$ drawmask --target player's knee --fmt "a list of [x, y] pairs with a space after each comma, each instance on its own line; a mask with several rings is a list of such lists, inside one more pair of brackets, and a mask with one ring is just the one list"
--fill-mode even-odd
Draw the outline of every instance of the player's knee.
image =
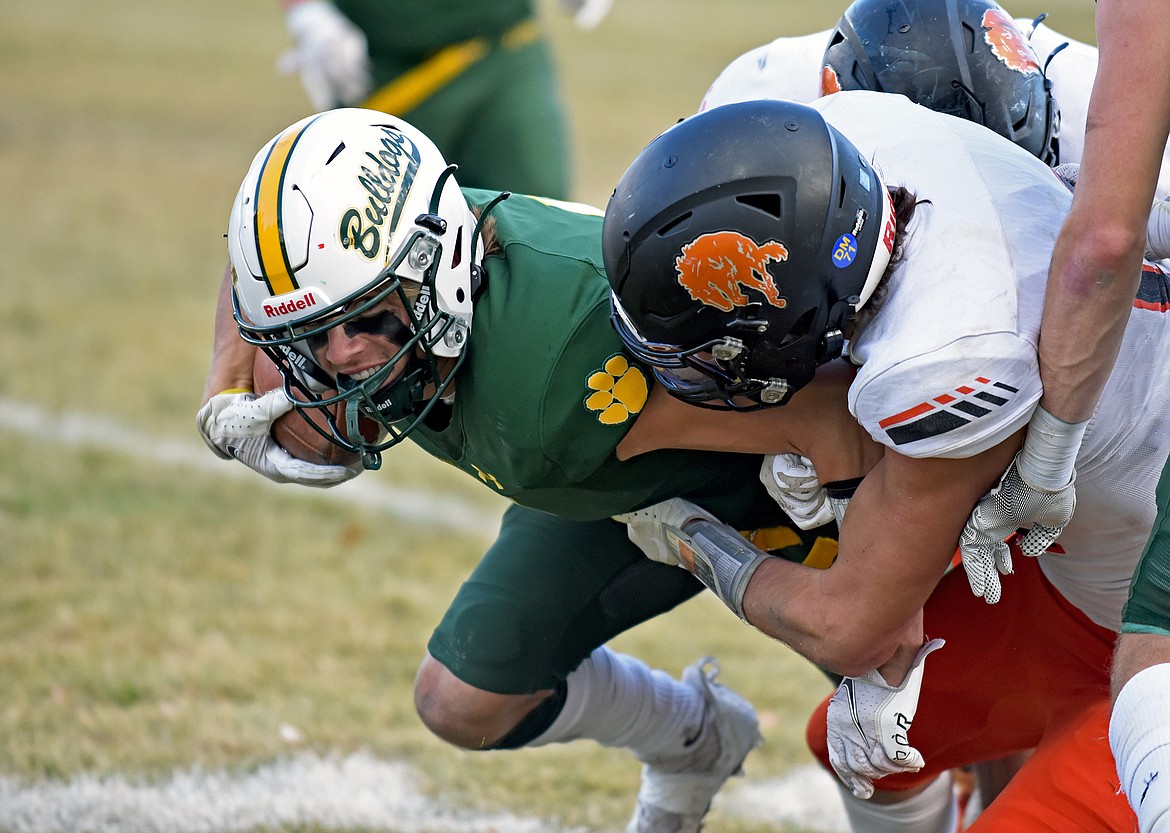
[[416, 677], [414, 692], [415, 708], [423, 724], [436, 736], [450, 743], [474, 749], [474, 744], [468, 742], [476, 733], [475, 721], [472, 713], [460, 708], [469, 700], [469, 692], [462, 690], [469, 687], [459, 681], [444, 667], [428, 655], [424, 660]]
[[503, 695], [478, 689], [460, 680], [439, 662], [427, 655], [416, 677], [414, 695], [416, 711], [424, 725], [439, 738], [454, 745], [473, 750], [494, 748], [499, 740], [506, 737], [549, 693]]

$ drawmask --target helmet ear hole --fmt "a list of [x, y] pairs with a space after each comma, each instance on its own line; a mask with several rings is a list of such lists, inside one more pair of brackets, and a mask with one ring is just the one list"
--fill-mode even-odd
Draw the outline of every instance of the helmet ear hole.
[[780, 343], [781, 348], [806, 337], [812, 328], [815, 319], [817, 315], [817, 309], [809, 309], [796, 320], [788, 334], [784, 337]]

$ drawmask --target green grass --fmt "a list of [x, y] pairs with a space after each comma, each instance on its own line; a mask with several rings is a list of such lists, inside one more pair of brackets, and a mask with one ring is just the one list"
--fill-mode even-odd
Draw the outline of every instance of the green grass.
[[[34, 781], [83, 773], [157, 775], [189, 766], [246, 768], [298, 750], [371, 752], [412, 761], [435, 794], [458, 793], [481, 805], [598, 828], [622, 825], [637, 786], [638, 767], [627, 754], [583, 744], [521, 753], [465, 754], [432, 739], [414, 716], [410, 684], [431, 629], [485, 543], [325, 500], [105, 451], [63, 446], [0, 428], [0, 775]], [[272, 134], [308, 111], [299, 83], [273, 70], [287, 39], [276, 0], [7, 3], [0, 43], [0, 398], [116, 420], [149, 436], [197, 441], [193, 424], [210, 352], [213, 297], [225, 257], [223, 234], [230, 202], [253, 154]], [[617, 0], [610, 18], [595, 33], [577, 33], [552, 0], [542, 0], [571, 119], [576, 198], [602, 206], [619, 175], [646, 141], [697, 106], [707, 86], [730, 59], [776, 36], [827, 28], [838, 16], [834, 7], [788, 0]], [[674, 673], [705, 652], [721, 657], [724, 679], [759, 704], [768, 742], [749, 764], [752, 776], [776, 775], [808, 760], [801, 737], [805, 715], [828, 686], [818, 672], [740, 624], [707, 597], [619, 638], [616, 645]], [[499, 499], [448, 467], [405, 447], [389, 455], [380, 479], [498, 508]], [[1092, 4], [1064, 0], [1054, 4], [1012, 4], [1017, 15], [1048, 10], [1060, 31], [1091, 38]], [[279, 736], [282, 723], [297, 727], [304, 739], [292, 744]], [[755, 831], [735, 821], [721, 830]]]
[[[248, 767], [294, 751], [345, 752], [360, 750], [413, 762], [435, 792], [463, 795], [484, 807], [562, 818], [567, 824], [612, 827], [619, 825], [637, 788], [638, 765], [624, 753], [583, 744], [516, 753], [466, 754], [428, 736], [413, 714], [410, 685], [427, 637], [446, 600], [481, 551], [482, 542], [450, 537], [322, 500], [143, 466], [98, 451], [64, 454], [53, 446], [0, 435], [0, 533], [8, 553], [0, 562], [0, 726], [0, 773], [31, 779], [119, 773], [160, 776], [177, 767]], [[709, 599], [700, 599], [619, 639], [617, 645], [675, 673], [701, 653], [716, 653], [724, 663], [723, 679], [758, 701], [770, 741], [752, 761], [752, 775], [775, 774], [806, 760], [799, 738], [807, 708], [827, 685], [815, 670], [745, 628]], [[296, 726], [304, 740], [292, 745], [279, 737], [282, 724]]]

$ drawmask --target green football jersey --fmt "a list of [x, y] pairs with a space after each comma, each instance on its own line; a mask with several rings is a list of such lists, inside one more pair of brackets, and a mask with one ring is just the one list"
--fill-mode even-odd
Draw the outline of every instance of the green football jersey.
[[[628, 355], [610, 322], [609, 287], [601, 265], [601, 215], [515, 194], [492, 210], [498, 248], [485, 259], [486, 289], [476, 302], [466, 361], [457, 375], [451, 420], [441, 431], [422, 426], [410, 435], [419, 445], [520, 504], [580, 521], [603, 518], [675, 496], [687, 495], [734, 523], [746, 523], [745, 504], [757, 502], [759, 458], [755, 456], [686, 451], [657, 451], [619, 462], [614, 451], [643, 408], [654, 379]], [[483, 205], [494, 194], [466, 189], [469, 203]], [[734, 509], [719, 497], [736, 492]]]

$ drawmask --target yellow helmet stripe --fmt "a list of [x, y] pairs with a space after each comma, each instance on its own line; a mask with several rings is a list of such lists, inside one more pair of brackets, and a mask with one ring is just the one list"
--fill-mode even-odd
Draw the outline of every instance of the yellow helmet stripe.
[[254, 200], [254, 233], [261, 271], [272, 295], [283, 295], [298, 288], [285, 243], [282, 222], [283, 185], [289, 159], [296, 144], [316, 118], [295, 131], [287, 131], [274, 142], [262, 167], [257, 182]]

